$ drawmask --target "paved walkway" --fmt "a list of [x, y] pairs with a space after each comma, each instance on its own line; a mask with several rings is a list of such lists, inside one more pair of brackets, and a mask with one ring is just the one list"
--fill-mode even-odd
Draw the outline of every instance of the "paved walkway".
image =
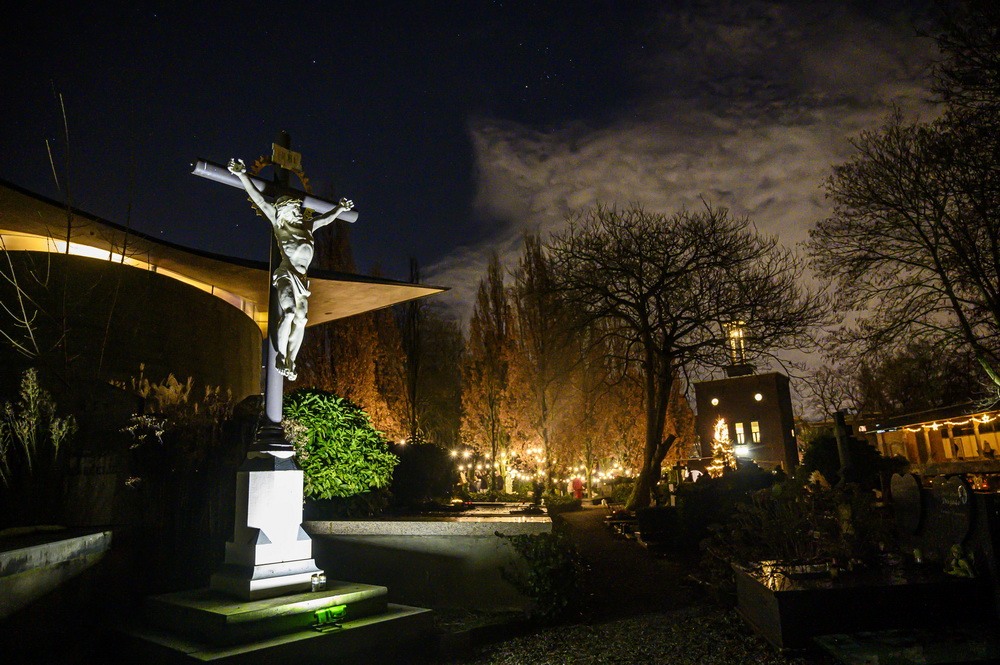
[[678, 563], [653, 556], [635, 541], [615, 536], [602, 522], [609, 512], [603, 506], [586, 506], [583, 510], [563, 514], [560, 518], [568, 524], [569, 532], [589, 568], [583, 581], [590, 598], [584, 615], [595, 621], [611, 620], [655, 612], [669, 611], [689, 606], [694, 603], [699, 594], [687, 581], [685, 568]]

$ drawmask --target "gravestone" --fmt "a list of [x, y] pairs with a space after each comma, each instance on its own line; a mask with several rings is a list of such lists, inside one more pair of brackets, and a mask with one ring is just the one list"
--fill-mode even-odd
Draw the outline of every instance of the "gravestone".
[[967, 537], [970, 531], [972, 514], [971, 493], [968, 483], [961, 476], [952, 476], [947, 478], [935, 487], [934, 497], [939, 506], [937, 523], [933, 533], [928, 535], [932, 537], [940, 543], [940, 550], [946, 552], [952, 545], [962, 543]]
[[891, 491], [893, 510], [897, 526], [906, 533], [912, 535], [916, 534], [919, 530], [924, 517], [924, 498], [919, 479], [915, 474], [894, 474], [891, 480]]

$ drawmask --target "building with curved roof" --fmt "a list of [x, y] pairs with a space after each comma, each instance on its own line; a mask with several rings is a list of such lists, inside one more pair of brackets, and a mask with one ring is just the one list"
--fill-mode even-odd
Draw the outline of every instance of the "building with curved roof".
[[[73, 334], [74, 351], [68, 355], [96, 379], [125, 379], [145, 367], [147, 376], [194, 377], [196, 381], [231, 389], [236, 400], [259, 391], [261, 333], [266, 330], [269, 264], [220, 256], [164, 242], [0, 181], [0, 246], [5, 256], [0, 272], [21, 277], [16, 285], [6, 278], [0, 286], [0, 301], [6, 308], [0, 326], [9, 348], [2, 354], [15, 359], [17, 344], [38, 344], [33, 332], [45, 333], [46, 327], [61, 326], [62, 330], [47, 331], [52, 336]], [[445, 289], [343, 273], [317, 270], [310, 271], [310, 326], [439, 293]]]

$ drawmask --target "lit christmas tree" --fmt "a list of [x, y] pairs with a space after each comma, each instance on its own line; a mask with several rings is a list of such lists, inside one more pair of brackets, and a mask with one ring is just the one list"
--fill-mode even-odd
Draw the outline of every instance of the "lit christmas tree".
[[707, 467], [707, 472], [713, 477], [719, 477], [728, 471], [736, 469], [736, 459], [732, 443], [729, 437], [727, 424], [724, 418], [719, 417], [714, 427], [713, 450], [713, 460]]

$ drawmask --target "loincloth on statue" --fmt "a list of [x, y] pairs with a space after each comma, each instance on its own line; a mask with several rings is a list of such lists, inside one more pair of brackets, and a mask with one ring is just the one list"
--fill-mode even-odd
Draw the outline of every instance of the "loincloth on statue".
[[297, 272], [292, 269], [283, 261], [274, 272], [272, 283], [276, 290], [280, 294], [284, 288], [289, 288], [295, 301], [299, 302], [303, 299], [307, 299], [312, 294], [308, 289], [308, 281], [303, 279]]

